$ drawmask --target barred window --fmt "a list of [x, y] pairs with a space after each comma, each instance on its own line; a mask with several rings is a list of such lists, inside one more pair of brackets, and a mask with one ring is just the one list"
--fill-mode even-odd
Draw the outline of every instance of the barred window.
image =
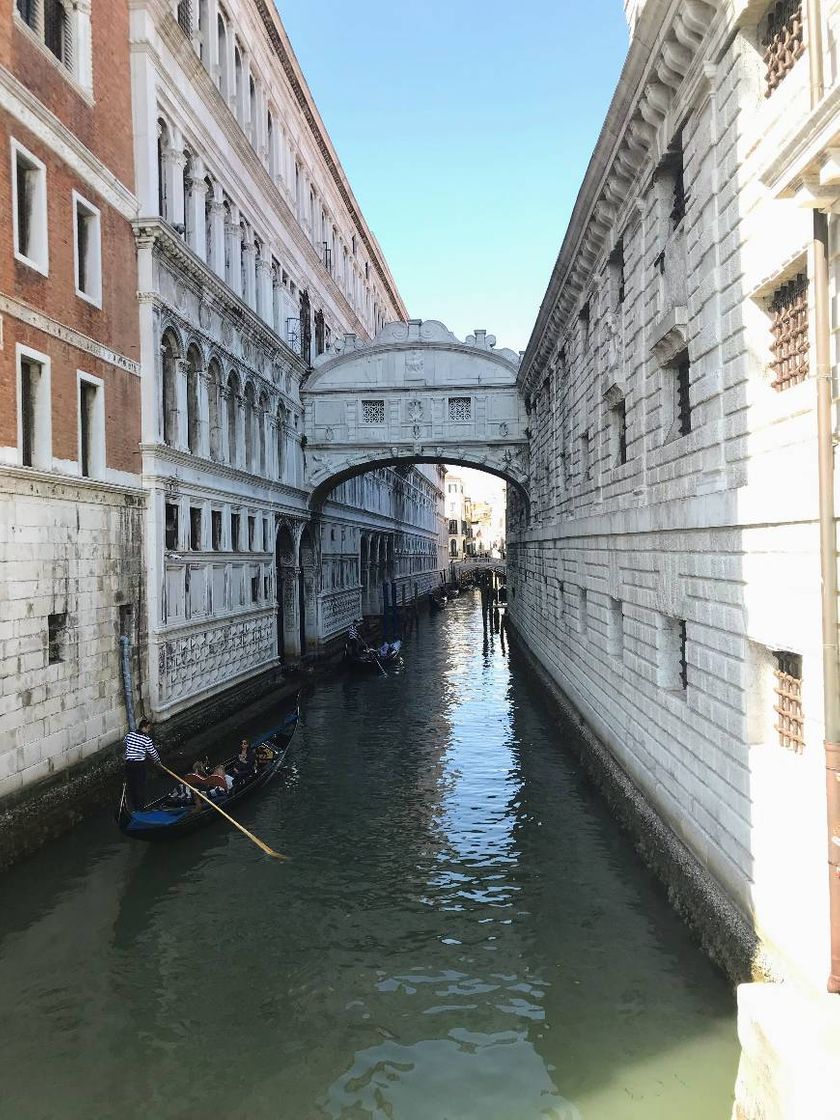
[[790, 281], [782, 285], [774, 292], [770, 304], [773, 360], [770, 366], [774, 374], [773, 388], [780, 391], [804, 380], [808, 375], [808, 308], [807, 295], [808, 281], [805, 273], [800, 273]]
[[192, 21], [191, 0], [179, 0], [177, 7], [177, 21], [187, 36], [190, 36], [192, 32]]
[[804, 746], [804, 717], [802, 705], [802, 656], [790, 652], [778, 651], [774, 654], [776, 661], [775, 675], [776, 679], [776, 703], [774, 707], [777, 718], [775, 729], [779, 737], [779, 744], [798, 753]]
[[687, 350], [678, 356], [676, 368], [676, 407], [679, 436], [684, 436], [690, 433], [692, 429], [692, 422], [690, 392], [690, 363]]
[[384, 400], [362, 400], [362, 422], [365, 424], [384, 424], [385, 420], [385, 404]]
[[48, 615], [48, 664], [61, 663], [64, 659], [64, 648], [67, 624], [67, 613], [57, 613]]
[[801, 0], [778, 0], [768, 11], [763, 35], [761, 41], [764, 51], [763, 59], [766, 67], [766, 79], [765, 97], [770, 97], [804, 52], [803, 20]]
[[472, 399], [469, 397], [450, 397], [448, 403], [448, 413], [450, 421], [459, 422], [468, 422], [472, 420]]

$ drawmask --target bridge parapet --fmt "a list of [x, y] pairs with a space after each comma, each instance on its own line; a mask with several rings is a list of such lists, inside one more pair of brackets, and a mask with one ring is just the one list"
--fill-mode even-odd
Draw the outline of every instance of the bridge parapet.
[[461, 342], [438, 320], [388, 324], [371, 342], [363, 343], [351, 334], [337, 340], [332, 349], [316, 359], [313, 371], [300, 393], [305, 403], [307, 480], [316, 492], [364, 469], [405, 460], [416, 462], [446, 461], [488, 470], [507, 479], [527, 493], [529, 467], [528, 456], [527, 416], [516, 385], [520, 356], [508, 349], [495, 350], [495, 338], [480, 330]]

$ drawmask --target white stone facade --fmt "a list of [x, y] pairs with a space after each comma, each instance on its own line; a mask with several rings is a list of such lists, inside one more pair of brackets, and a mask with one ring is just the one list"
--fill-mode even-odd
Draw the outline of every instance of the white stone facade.
[[[769, 18], [782, 9], [772, 4], [648, 1], [629, 5], [635, 33], [610, 114], [590, 164], [521, 370], [520, 385], [531, 420], [531, 518], [510, 488], [507, 559], [510, 615], [515, 627], [579, 712], [654, 806], [748, 917], [778, 969], [822, 991], [828, 971], [828, 898], [816, 434], [813, 354], [812, 215], [815, 196], [786, 201], [803, 179], [780, 168], [780, 153], [810, 159], [823, 202], [840, 197], [840, 176], [830, 158], [840, 87], [836, 56], [825, 49], [826, 104], [810, 114], [808, 63], [794, 51], [775, 66]], [[838, 218], [829, 218], [834, 335], [837, 339]], [[823, 5], [827, 47], [840, 34], [840, 6]], [[802, 710], [783, 736], [776, 706]]]
[[308, 482], [301, 389], [311, 361], [346, 334], [366, 340], [388, 321], [408, 317], [383, 256], [365, 223], [315, 108], [273, 4], [214, 0], [177, 4], [150, 0], [132, 5], [131, 37], [135, 156], [140, 213], [137, 223], [143, 396], [143, 476], [149, 495], [145, 543], [148, 589], [148, 708], [158, 719], [168, 717], [285, 660], [316, 652], [338, 636], [362, 610], [381, 610], [380, 578], [428, 585], [440, 567], [438, 551], [440, 488], [436, 470], [385, 471], [342, 485], [313, 510]]

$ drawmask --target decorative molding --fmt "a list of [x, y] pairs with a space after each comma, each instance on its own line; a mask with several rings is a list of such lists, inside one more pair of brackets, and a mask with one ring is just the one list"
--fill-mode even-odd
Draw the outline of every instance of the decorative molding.
[[60, 340], [104, 362], [129, 373], [140, 376], [141, 372], [140, 364], [74, 329], [57, 322], [41, 312], [7, 295], [0, 293], [0, 313], [8, 315], [50, 336]]

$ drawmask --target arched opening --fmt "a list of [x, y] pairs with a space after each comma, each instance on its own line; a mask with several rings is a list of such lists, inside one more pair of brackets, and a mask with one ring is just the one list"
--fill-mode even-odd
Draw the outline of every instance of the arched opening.
[[163, 443], [173, 447], [177, 445], [179, 428], [177, 381], [177, 364], [180, 358], [180, 349], [177, 338], [172, 330], [168, 330], [164, 333], [161, 345], [161, 398]]
[[193, 345], [189, 349], [187, 355], [187, 436], [188, 448], [191, 453], [196, 454], [201, 451], [201, 424], [199, 382], [199, 370], [201, 366], [201, 355], [197, 346]]
[[239, 399], [239, 383], [236, 374], [231, 370], [227, 382], [227, 419], [228, 441], [228, 462], [232, 465], [238, 465], [239, 461], [237, 430], [237, 414]]
[[297, 615], [294, 542], [292, 534], [287, 525], [281, 523], [277, 528], [275, 553], [277, 598], [277, 653], [281, 661], [300, 652], [299, 643], [300, 636], [297, 624]]
[[255, 391], [253, 386], [249, 381], [244, 394], [244, 420], [245, 424], [244, 439], [244, 467], [250, 472], [254, 472], [254, 451], [255, 443], [254, 439], [255, 411], [256, 407], [255, 398]]
[[244, 119], [244, 94], [243, 83], [242, 60], [241, 52], [238, 43], [234, 44], [234, 103], [235, 113], [241, 126]]
[[190, 204], [190, 197], [192, 189], [193, 159], [189, 150], [185, 149], [182, 176], [182, 186], [184, 202], [184, 238], [187, 244], [194, 248], [195, 240], [195, 231], [193, 227], [193, 221], [192, 208]]
[[302, 655], [317, 648], [317, 580], [315, 546], [309, 525], [303, 529], [299, 549], [298, 599], [300, 647]]
[[209, 429], [209, 445], [210, 457], [216, 462], [221, 462], [223, 458], [222, 427], [222, 401], [221, 397], [222, 375], [221, 367], [216, 359], [212, 359], [208, 366], [208, 407]]
[[230, 95], [230, 77], [228, 59], [227, 27], [226, 20], [220, 10], [217, 21], [217, 41], [219, 65], [219, 88], [223, 97], [227, 100]]
[[369, 543], [366, 534], [361, 534], [360, 540], [359, 563], [359, 579], [361, 591], [361, 603], [363, 615], [369, 613], [368, 608], [369, 584], [369, 573], [368, 569], [369, 561]]
[[257, 469], [260, 475], [265, 477], [267, 473], [265, 427], [269, 404], [267, 394], [263, 392], [260, 397], [258, 411], [256, 416], [257, 436]]
[[157, 123], [157, 164], [158, 186], [158, 213], [162, 218], [167, 219], [167, 192], [165, 160], [169, 145], [169, 131], [165, 121], [161, 117]]
[[208, 266], [215, 269], [216, 263], [214, 241], [213, 216], [214, 187], [211, 179], [208, 175], [204, 181], [205, 186], [204, 207], [205, 241], [205, 259]]

